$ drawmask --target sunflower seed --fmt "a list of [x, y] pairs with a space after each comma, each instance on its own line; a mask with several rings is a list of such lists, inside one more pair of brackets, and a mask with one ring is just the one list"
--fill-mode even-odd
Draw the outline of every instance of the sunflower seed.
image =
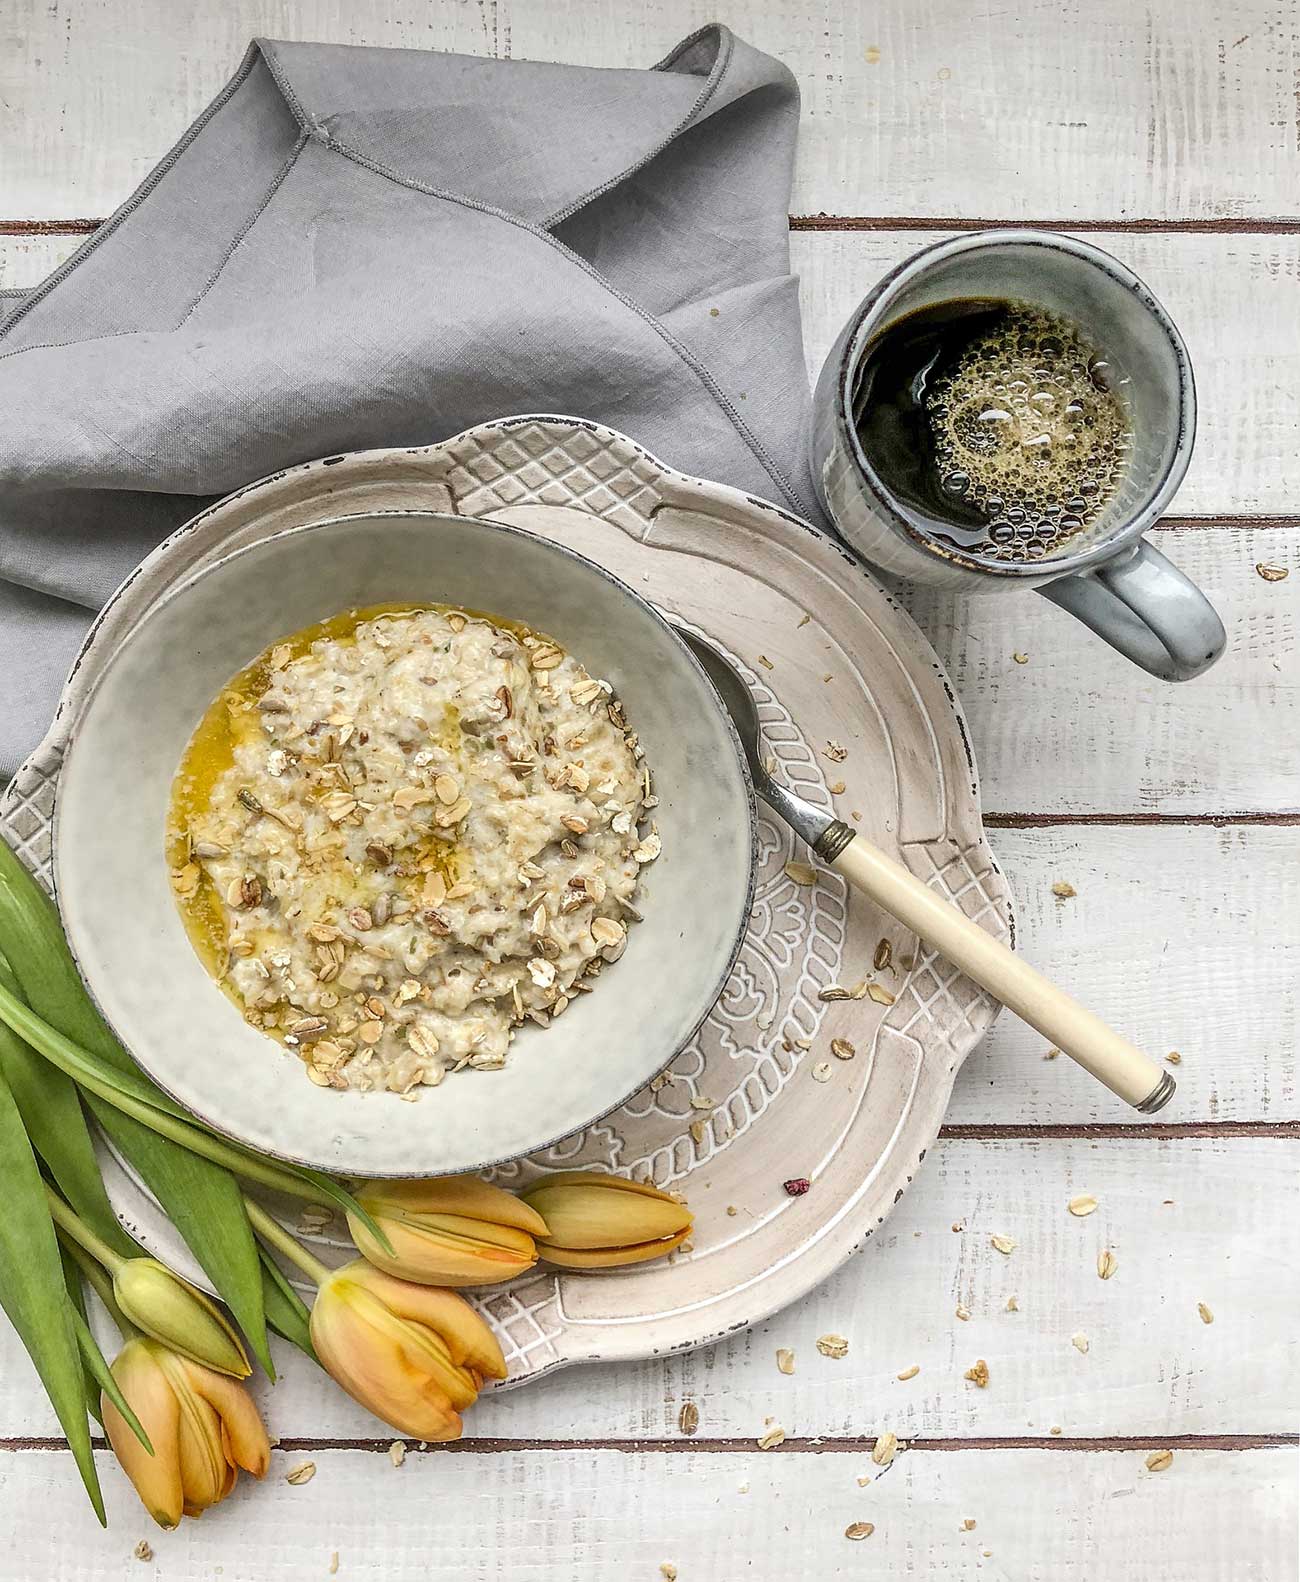
[[1080, 1194], [1069, 1200], [1067, 1207], [1070, 1214], [1076, 1217], [1085, 1217], [1093, 1213], [1098, 1207], [1098, 1200], [1090, 1194]]
[[1145, 1466], [1149, 1471], [1156, 1472], [1163, 1471], [1170, 1467], [1174, 1458], [1172, 1450], [1162, 1449], [1153, 1452], [1145, 1458]]
[[886, 1431], [876, 1438], [871, 1453], [871, 1459], [874, 1464], [882, 1467], [890, 1465], [895, 1458], [899, 1447], [898, 1437], [891, 1431]]
[[1117, 1267], [1117, 1260], [1115, 1254], [1109, 1249], [1104, 1249], [1098, 1254], [1097, 1263], [1097, 1269], [1098, 1277], [1104, 1281], [1111, 1279], [1116, 1271]]

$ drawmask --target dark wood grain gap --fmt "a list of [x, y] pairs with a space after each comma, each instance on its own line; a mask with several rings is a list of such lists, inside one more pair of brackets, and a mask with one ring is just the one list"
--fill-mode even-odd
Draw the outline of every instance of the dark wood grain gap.
[[[1192, 1434], [1081, 1437], [1049, 1436], [914, 1437], [899, 1442], [904, 1450], [952, 1452], [1044, 1449], [1065, 1452], [1118, 1452], [1163, 1449], [1194, 1451], [1244, 1451], [1286, 1448], [1300, 1444], [1300, 1435], [1284, 1433]], [[547, 1451], [615, 1451], [627, 1454], [693, 1453], [714, 1454], [759, 1453], [753, 1437], [697, 1438], [677, 1436], [669, 1438], [566, 1438], [544, 1439], [482, 1437], [420, 1447], [407, 1439], [407, 1454], [437, 1453], [479, 1455]], [[394, 1439], [391, 1434], [379, 1438], [284, 1437], [274, 1446], [282, 1452], [303, 1453], [353, 1451], [387, 1455]], [[869, 1454], [878, 1435], [872, 1433], [832, 1438], [789, 1438], [764, 1454]], [[57, 1436], [0, 1438], [0, 1452], [67, 1452], [67, 1440]], [[91, 1441], [96, 1450], [107, 1450], [107, 1442], [99, 1435]]]
[[1286, 217], [1179, 219], [1104, 218], [1100, 219], [1040, 218], [1018, 219], [948, 216], [857, 216], [821, 214], [789, 216], [791, 231], [871, 232], [910, 231], [970, 231], [1025, 228], [1080, 233], [1113, 232], [1135, 234], [1250, 234], [1273, 235], [1300, 234], [1300, 218]]
[[[1030, 228], [1081, 233], [1283, 235], [1300, 233], [1300, 218], [1284, 217], [1181, 219], [1135, 219], [1131, 218], [1075, 219], [1066, 218], [1010, 220], [1003, 218], [947, 216], [862, 216], [819, 214], [789, 216], [791, 231], [865, 232], [974, 231], [989, 229]], [[93, 233], [104, 221], [96, 218], [52, 218], [48, 219], [0, 219], [0, 235], [83, 235]]]
[[941, 1127], [938, 1136], [952, 1140], [1003, 1140], [1099, 1139], [1118, 1140], [1131, 1139], [1250, 1138], [1300, 1138], [1300, 1121], [1230, 1121], [1154, 1122], [949, 1124]]
[[1271, 812], [1247, 811], [1179, 814], [1148, 812], [1085, 812], [1045, 813], [992, 811], [982, 814], [985, 827], [999, 829], [1029, 829], [1077, 826], [1208, 827], [1221, 828], [1238, 825], [1288, 827], [1300, 826], [1300, 812]]
[[63, 219], [0, 219], [0, 235], [23, 236], [68, 235], [82, 235], [93, 234], [103, 222], [99, 219], [81, 218]]

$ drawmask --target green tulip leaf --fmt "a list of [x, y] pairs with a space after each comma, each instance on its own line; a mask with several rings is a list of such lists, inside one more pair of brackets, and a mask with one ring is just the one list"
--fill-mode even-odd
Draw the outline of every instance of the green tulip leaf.
[[[48, 1062], [6, 1026], [0, 1023], [0, 1071], [9, 1087], [34, 1150], [44, 1163], [57, 1186], [77, 1212], [103, 1240], [125, 1256], [134, 1247], [119, 1224], [107, 1198], [75, 1082]], [[0, 952], [0, 986], [20, 997], [19, 984], [7, 959]]]
[[103, 1501], [94, 1463], [86, 1407], [81, 1357], [74, 1327], [75, 1310], [68, 1294], [59, 1249], [46, 1201], [45, 1185], [8, 1083], [0, 1075], [0, 1176], [5, 1192], [4, 1212], [0, 1216], [0, 1303], [27, 1350], [66, 1436], [88, 1495], [101, 1524], [106, 1524]]
[[312, 1360], [318, 1362], [309, 1331], [309, 1310], [289, 1281], [267, 1248], [259, 1242], [258, 1248], [263, 1268], [263, 1293], [268, 1324], [285, 1339], [293, 1344]]

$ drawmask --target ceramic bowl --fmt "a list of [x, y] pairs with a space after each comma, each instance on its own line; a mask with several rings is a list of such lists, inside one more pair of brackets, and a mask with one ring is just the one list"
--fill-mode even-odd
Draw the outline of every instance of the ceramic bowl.
[[[284, 531], [212, 564], [164, 596], [120, 645], [77, 719], [59, 785], [55, 823], [55, 878], [64, 924], [83, 975], [107, 1020], [150, 1077], [209, 1125], [267, 1153], [345, 1175], [398, 1176], [473, 1170], [530, 1152], [587, 1125], [628, 1099], [689, 1040], [724, 988], [743, 937], [751, 900], [754, 862], [753, 800], [736, 735], [703, 673], [664, 619], [631, 589], [587, 559], [553, 542], [489, 520], [418, 512], [385, 512], [338, 518]], [[187, 937], [170, 888], [163, 830], [172, 778], [195, 723], [228, 680], [274, 640], [345, 608], [397, 601], [454, 603], [521, 620], [569, 647], [594, 674], [611, 679], [652, 767], [663, 853], [642, 876], [643, 922], [632, 928], [624, 957], [552, 1027], [520, 1029], [502, 1070], [456, 1072], [416, 1101], [314, 1087], [295, 1056], [247, 1024], [202, 966]]]

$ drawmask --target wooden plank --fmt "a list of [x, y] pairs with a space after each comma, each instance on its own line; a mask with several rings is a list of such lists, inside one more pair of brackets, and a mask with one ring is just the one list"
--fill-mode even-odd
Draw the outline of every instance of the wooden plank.
[[[990, 839], [1014, 888], [1023, 954], [1158, 1059], [1177, 1049], [1178, 1096], [1153, 1119], [1159, 1123], [1300, 1121], [1294, 1042], [1300, 1011], [1295, 965], [1300, 958], [1300, 841], [1295, 828], [1086, 827], [992, 831]], [[1088, 1121], [1144, 1123], [1070, 1061], [1043, 1059], [1047, 1041], [1007, 1013], [959, 1076], [948, 1118], [953, 1124], [1064, 1124]], [[1062, 878], [1075, 886], [1077, 897], [1062, 901], [1050, 889]]]
[[[1287, 513], [1300, 495], [1300, 452], [1291, 440], [1300, 424], [1300, 333], [1295, 332], [1295, 304], [1300, 283], [1300, 236], [1146, 235], [1100, 233], [1091, 238], [1135, 269], [1159, 293], [1184, 332], [1197, 372], [1201, 398], [1199, 432], [1191, 469], [1174, 508], [1182, 514]], [[800, 276], [809, 374], [813, 379], [842, 324], [877, 279], [906, 256], [942, 236], [939, 232], [797, 232], [792, 238], [793, 267]], [[0, 288], [36, 284], [80, 243], [81, 237], [0, 236]]]
[[[784, 58], [801, 82], [804, 112], [794, 207], [803, 213], [1024, 218], [1240, 218], [1294, 214], [1298, 36], [1286, 0], [1201, 0], [1191, 27], [1181, 0], [1100, 0], [1087, 7], [975, 5], [953, 0], [886, 0], [867, 9], [830, 0], [748, 0], [730, 19], [742, 37]], [[71, 11], [36, 0], [10, 0], [0, 40], [0, 94], [8, 159], [0, 209], [31, 216], [100, 215], [114, 207], [227, 80], [252, 34], [459, 51], [614, 66], [646, 66], [715, 14], [708, 0], [664, 0], [636, 9], [612, 0], [490, 0], [408, 8], [359, 8], [334, 0], [229, 0], [218, 8], [191, 0], [140, 0], [125, 31], [113, 0], [81, 0]]]
[[903, 601], [935, 644], [966, 709], [980, 770], [985, 808], [1002, 813], [1155, 813], [1184, 816], [1237, 812], [1294, 813], [1300, 805], [1300, 778], [1294, 749], [1300, 713], [1300, 575], [1270, 584], [1255, 573], [1257, 562], [1300, 566], [1300, 525], [1252, 530], [1197, 529], [1159, 532], [1158, 547], [1207, 592], [1229, 630], [1229, 648], [1216, 666], [1192, 683], [1176, 686], [1148, 678], [1062, 611], [1034, 595], [958, 596], [907, 589]]
[[[466, 1423], [471, 1436], [493, 1439], [678, 1439], [678, 1412], [688, 1398], [699, 1406], [701, 1438], [756, 1439], [771, 1416], [793, 1437], [858, 1438], [890, 1429], [900, 1437], [1047, 1436], [1054, 1425], [1070, 1436], [1285, 1432], [1295, 1429], [1300, 1377], [1291, 1207], [1300, 1138], [1107, 1139], [1053, 1138], [1045, 1141], [941, 1141], [885, 1227], [829, 1282], [773, 1319], [706, 1350], [634, 1364], [573, 1367], [521, 1389], [481, 1399]], [[288, 1356], [280, 1384], [262, 1394], [272, 1431], [286, 1438], [386, 1438], [384, 1429], [298, 1356]], [[58, 1432], [8, 1329], [0, 1337], [0, 1440]], [[847, 1336], [850, 1352], [840, 1361], [820, 1356], [814, 1342], [826, 1332]], [[1089, 1218], [1074, 1218], [1065, 1205], [1079, 1193], [1093, 1193], [1101, 1206]], [[981, 1390], [962, 1376], [980, 1357], [987, 1361], [991, 1382]], [[1097, 1255], [1108, 1247], [1119, 1261], [1113, 1279], [1098, 1279]], [[795, 1350], [796, 1372], [786, 1377], [775, 1367], [778, 1346]], [[994, 1233], [1016, 1240], [1010, 1256], [991, 1247]], [[1089, 1337], [1086, 1356], [1070, 1343], [1076, 1333]], [[915, 1365], [921, 1373], [902, 1383], [895, 1376]], [[1199, 1303], [1207, 1303], [1215, 1322], [1201, 1321]]]
[[[1103, 814], [1156, 813], [1179, 815], [1294, 812], [1300, 807], [1300, 781], [1292, 745], [1300, 728], [1297, 650], [1300, 625], [1300, 574], [1272, 584], [1256, 576], [1257, 561], [1300, 566], [1299, 524], [1248, 529], [1209, 526], [1161, 532], [1158, 543], [1211, 594], [1230, 631], [1229, 652], [1215, 668], [1189, 686], [1173, 687], [1147, 679], [1055, 607], [1029, 594], [986, 598], [908, 591], [906, 601], [948, 665], [971, 723], [982, 774], [985, 807], [998, 813]], [[1214, 281], [1223, 278], [1235, 238], [1136, 238], [1151, 254], [1128, 254], [1147, 271], [1177, 250], [1187, 295], [1170, 292], [1177, 312], [1195, 302], [1202, 367], [1221, 370], [1220, 379], [1202, 377], [1203, 391], [1216, 391], [1214, 411], [1250, 410], [1250, 380], [1262, 368], [1286, 425], [1300, 425], [1300, 355], [1278, 334], [1274, 358], [1258, 338], [1294, 322], [1281, 297], [1269, 297], [1267, 281], [1280, 278], [1294, 292], [1300, 249], [1294, 238], [1270, 238], [1245, 254], [1252, 290], [1222, 294], [1222, 312], [1213, 310]], [[798, 236], [813, 360], [849, 304], [887, 262], [884, 245], [909, 246], [914, 238]], [[1211, 417], [1205, 432], [1213, 463], [1202, 468], [1196, 498], [1185, 490], [1178, 507], [1235, 510], [1282, 503], [1258, 480], [1297, 467], [1227, 438], [1214, 454], [1214, 435], [1239, 429]], [[31, 284], [70, 246], [67, 238], [7, 238], [0, 247], [0, 285]], [[1293, 452], [1270, 427], [1267, 445], [1281, 459]], [[874, 249], [861, 269], [852, 266], [856, 248]]]
[[[1109, 1574], [1133, 1582], [1172, 1582], [1232, 1576], [1238, 1582], [1295, 1582], [1295, 1452], [1289, 1449], [1177, 1451], [1168, 1470], [1148, 1472], [1145, 1451], [1084, 1453], [1014, 1450], [962, 1453], [910, 1450], [883, 1473], [865, 1456], [764, 1453], [515, 1452], [488, 1456], [436, 1452], [410, 1454], [398, 1469], [384, 1456], [355, 1451], [314, 1452], [315, 1475], [306, 1484], [286, 1485], [285, 1473], [305, 1460], [296, 1452], [276, 1453], [266, 1487], [243, 1486], [224, 1506], [168, 1535], [154, 1529], [115, 1467], [103, 1466], [113, 1526], [103, 1533], [85, 1507], [67, 1454], [31, 1453], [0, 1458], [0, 1491], [13, 1522], [0, 1561], [2, 1582], [29, 1582], [38, 1554], [43, 1578], [138, 1577], [156, 1574], [130, 1556], [137, 1539], [147, 1537], [160, 1575], [177, 1582], [224, 1576], [417, 1582], [608, 1582], [611, 1577], [704, 1579], [746, 1577], [758, 1582], [874, 1576], [985, 1576], [1010, 1582], [1049, 1577], [1055, 1582], [1092, 1582]], [[858, 1543], [845, 1538], [846, 1527], [866, 1520], [874, 1530]]]
[[[1300, 236], [1152, 235], [1100, 232], [1087, 238], [1125, 262], [1155, 290], [1184, 334], [1196, 373], [1199, 398], [1198, 432], [1191, 466], [1173, 509], [1182, 514], [1291, 513], [1300, 494], [1300, 454], [1292, 439], [1300, 422], [1300, 336], [1296, 306], [1300, 293]], [[937, 232], [798, 232], [792, 236], [792, 267], [799, 273], [810, 377], [815, 380], [826, 352], [860, 300], [889, 269], [945, 233]]]

